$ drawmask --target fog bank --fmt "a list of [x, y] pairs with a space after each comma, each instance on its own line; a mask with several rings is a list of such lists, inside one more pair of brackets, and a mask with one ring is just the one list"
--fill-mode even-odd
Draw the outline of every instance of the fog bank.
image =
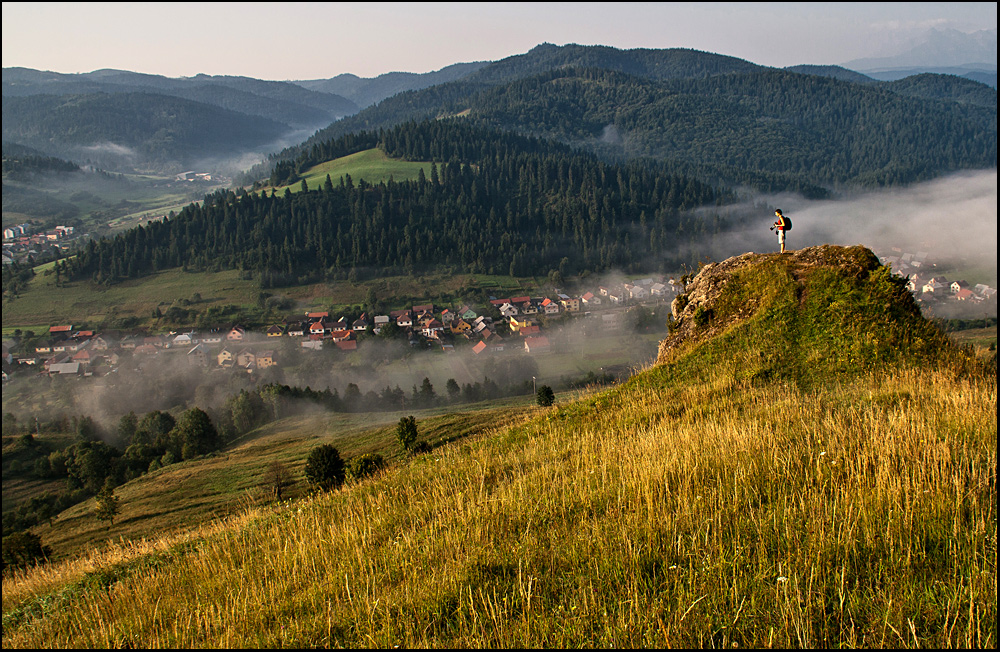
[[958, 173], [913, 186], [858, 193], [823, 201], [808, 200], [796, 195], [780, 195], [761, 197], [732, 210], [742, 213], [752, 209], [760, 212], [759, 226], [727, 233], [714, 237], [710, 247], [714, 259], [719, 260], [750, 251], [761, 252], [778, 251], [776, 234], [768, 230], [773, 221], [773, 208], [780, 208], [793, 222], [793, 230], [787, 234], [786, 246], [793, 249], [824, 244], [851, 246], [860, 244], [881, 253], [896, 248], [908, 253], [927, 252], [930, 258], [947, 267], [974, 268], [989, 272], [990, 278], [967, 280], [995, 285], [997, 277], [997, 169]]

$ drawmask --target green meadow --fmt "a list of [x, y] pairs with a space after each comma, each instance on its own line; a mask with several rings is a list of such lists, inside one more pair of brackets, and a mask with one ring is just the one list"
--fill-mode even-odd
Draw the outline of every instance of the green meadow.
[[392, 179], [397, 182], [417, 180], [421, 168], [428, 179], [430, 175], [430, 162], [416, 162], [390, 158], [380, 149], [374, 148], [312, 166], [300, 174], [300, 180], [286, 186], [280, 186], [275, 189], [280, 193], [287, 187], [293, 192], [299, 191], [303, 179], [309, 188], [315, 190], [321, 188], [328, 175], [336, 186], [342, 177], [349, 175], [355, 184], [362, 179], [370, 184], [375, 185]]
[[5, 334], [15, 328], [47, 330], [49, 325], [63, 323], [98, 325], [126, 317], [134, 317], [145, 321], [158, 306], [169, 306], [181, 299], [190, 299], [196, 294], [201, 294], [202, 302], [193, 307], [201, 311], [211, 306], [231, 305], [251, 305], [256, 302], [259, 286], [256, 282], [239, 279], [239, 271], [231, 270], [216, 272], [186, 272], [179, 269], [167, 270], [142, 279], [125, 281], [111, 286], [105, 286], [86, 281], [76, 281], [58, 284], [49, 264], [37, 268], [28, 290], [16, 299], [3, 299], [3, 326]]

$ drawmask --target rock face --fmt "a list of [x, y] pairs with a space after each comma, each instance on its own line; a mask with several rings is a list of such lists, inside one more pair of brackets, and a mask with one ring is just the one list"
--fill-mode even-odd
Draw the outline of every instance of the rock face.
[[736, 306], [728, 305], [724, 311], [718, 309], [717, 302], [721, 294], [739, 272], [771, 262], [779, 264], [780, 273], [789, 274], [802, 285], [810, 271], [819, 267], [836, 267], [849, 276], [861, 279], [881, 265], [874, 253], [862, 246], [847, 247], [823, 245], [802, 249], [784, 254], [764, 254], [748, 253], [702, 267], [699, 272], [686, 286], [686, 292], [674, 299], [671, 309], [675, 324], [670, 335], [660, 343], [657, 363], [665, 362], [673, 352], [687, 345], [705, 340], [741, 321], [754, 315], [762, 298], [759, 294], [749, 294], [743, 303]]

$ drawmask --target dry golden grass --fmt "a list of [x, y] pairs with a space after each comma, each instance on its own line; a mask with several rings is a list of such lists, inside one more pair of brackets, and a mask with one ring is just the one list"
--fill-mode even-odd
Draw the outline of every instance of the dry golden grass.
[[245, 647], [307, 646], [578, 647], [996, 647], [996, 382], [959, 380], [944, 372], [902, 371], [812, 393], [734, 380], [734, 370], [718, 370], [703, 383], [674, 387], [660, 367], [615, 390], [546, 410], [525, 425], [500, 428], [474, 442], [449, 445], [345, 490], [242, 514], [188, 540], [109, 549], [92, 557], [4, 579], [4, 647]]

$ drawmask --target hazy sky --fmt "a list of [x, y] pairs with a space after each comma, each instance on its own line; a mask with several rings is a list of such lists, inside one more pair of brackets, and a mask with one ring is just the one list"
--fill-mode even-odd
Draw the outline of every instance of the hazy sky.
[[275, 80], [328, 78], [346, 72], [368, 77], [391, 71], [428, 72], [458, 62], [494, 60], [525, 52], [540, 43], [606, 45], [622, 48], [690, 48], [739, 57], [761, 65], [836, 64], [883, 53], [930, 26], [969, 32], [997, 27], [997, 3], [364, 3], [2, 3], [2, 64], [68, 73], [114, 68], [179, 77], [201, 73], [239, 75]]

